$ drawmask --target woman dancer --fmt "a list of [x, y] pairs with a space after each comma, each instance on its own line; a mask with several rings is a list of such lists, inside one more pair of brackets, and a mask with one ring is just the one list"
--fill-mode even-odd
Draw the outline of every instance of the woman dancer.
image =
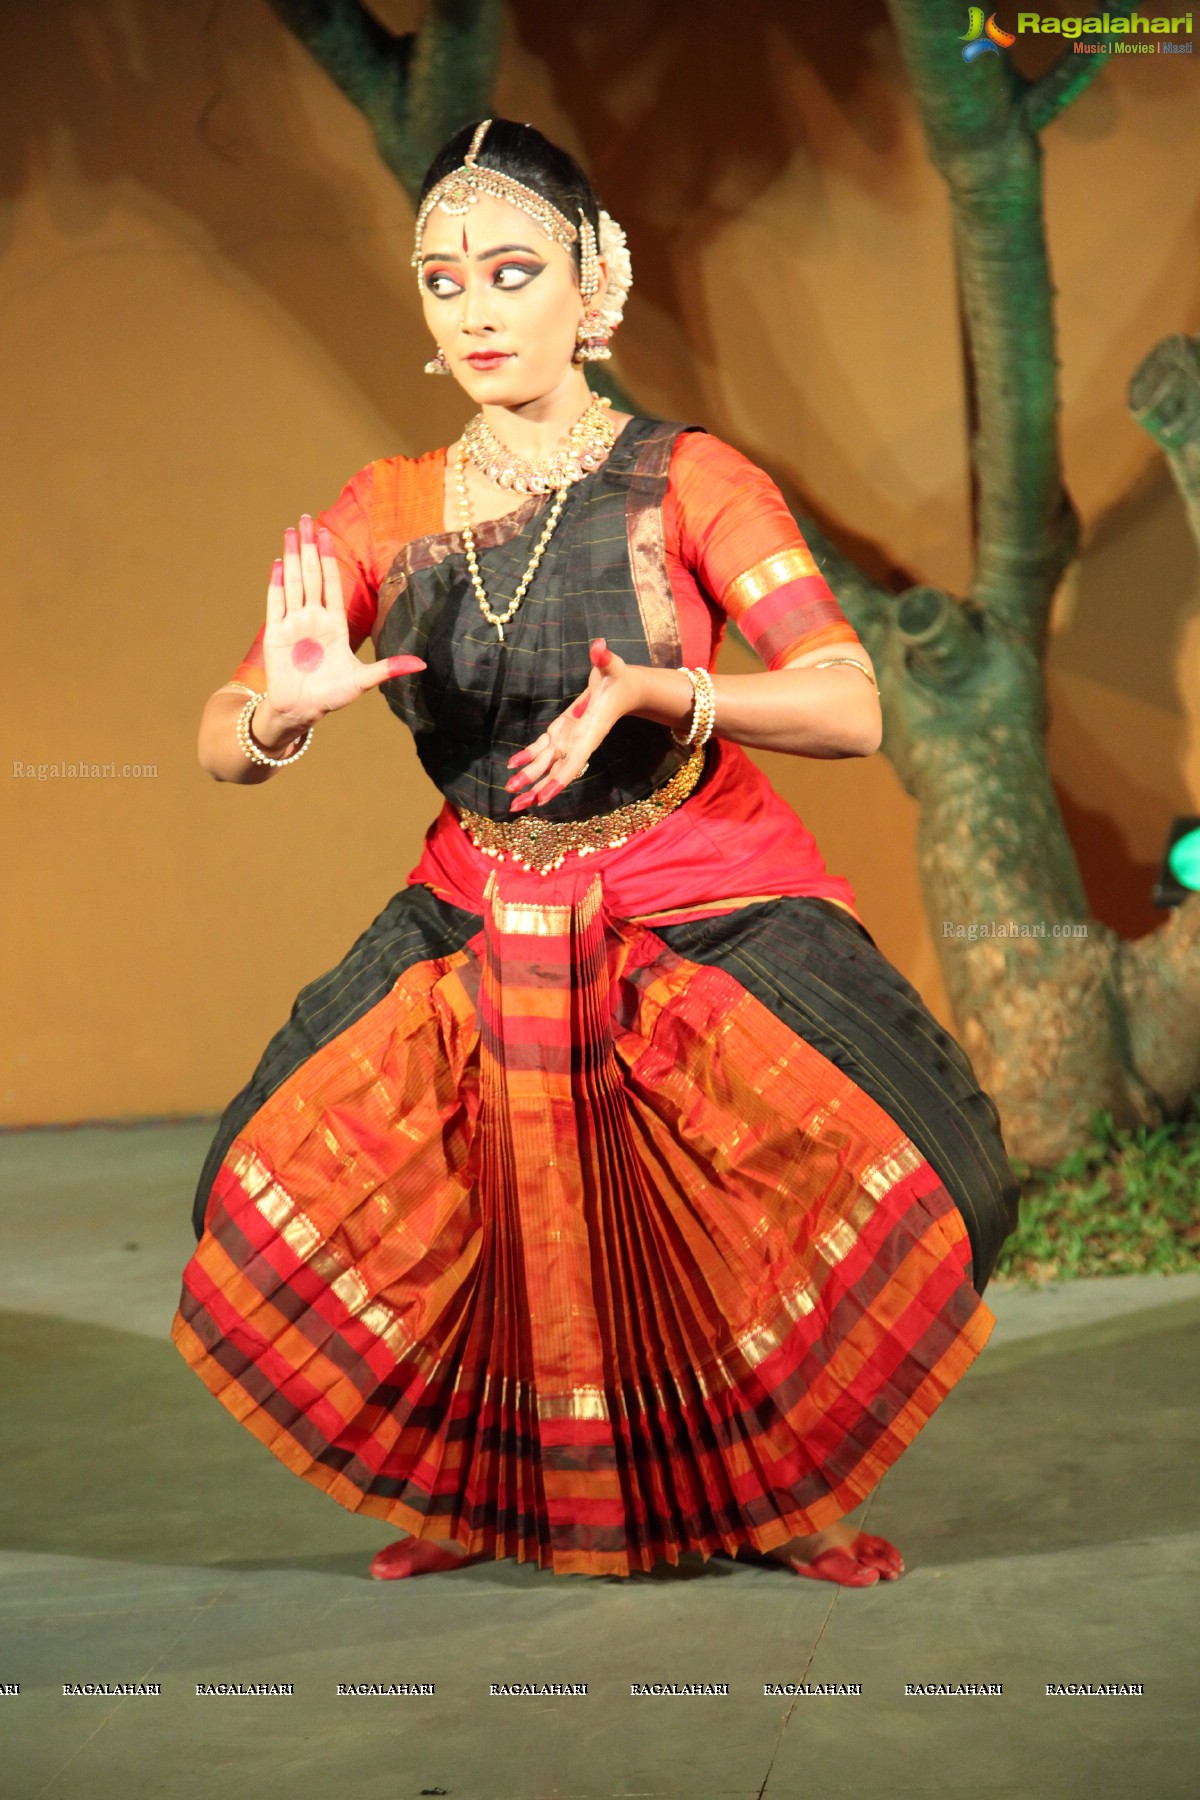
[[[743, 456], [698, 428], [617, 413], [589, 392], [582, 363], [605, 355], [631, 279], [624, 239], [576, 163], [530, 127], [495, 119], [459, 132], [433, 162], [421, 194], [413, 259], [436, 352], [427, 369], [453, 374], [479, 410], [454, 446], [368, 464], [326, 512], [287, 531], [255, 646], [203, 713], [199, 758], [216, 779], [258, 783], [307, 752], [317, 722], [379, 685], [446, 800], [410, 878], [332, 971], [307, 986], [223, 1118], [201, 1175], [173, 1342], [212, 1392], [298, 1476], [405, 1533], [373, 1558], [379, 1579], [510, 1556], [562, 1573], [624, 1575], [689, 1552], [774, 1559], [809, 1577], [864, 1587], [903, 1571], [898, 1549], [843, 1522], [913, 1439], [986, 1342], [995, 1319], [981, 1297], [1018, 1206], [996, 1112], [961, 1050], [873, 943], [853, 896], [741, 746], [823, 757], [872, 754], [882, 733], [874, 670], [771, 480]], [[729, 619], [766, 665], [751, 676], [709, 674]]]

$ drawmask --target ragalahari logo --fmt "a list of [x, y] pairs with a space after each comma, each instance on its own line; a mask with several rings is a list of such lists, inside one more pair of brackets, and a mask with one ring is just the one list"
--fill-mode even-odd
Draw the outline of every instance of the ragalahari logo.
[[968, 9], [969, 30], [963, 35], [963, 59], [969, 63], [986, 53], [999, 54], [1001, 48], [1010, 48], [1015, 41], [1015, 35], [1006, 31], [996, 23], [995, 13], [988, 15], [985, 22], [983, 8], [971, 5]]
[[982, 6], [968, 7], [968, 30], [961, 39], [963, 60], [970, 64], [986, 53], [999, 54], [1016, 43], [1016, 34], [1028, 33], [1071, 40], [1073, 51], [1090, 54], [1193, 54], [1193, 15], [1190, 11], [1180, 16], [1152, 15], [1137, 11], [1084, 17], [1032, 12], [1017, 12], [1015, 34], [998, 25], [994, 12], [985, 18]]

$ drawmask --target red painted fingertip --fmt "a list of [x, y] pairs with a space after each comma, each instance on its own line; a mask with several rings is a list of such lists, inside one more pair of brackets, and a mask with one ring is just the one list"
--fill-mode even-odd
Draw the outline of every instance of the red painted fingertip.
[[334, 550], [334, 540], [328, 527], [321, 525], [317, 531], [317, 539], [321, 549], [324, 553], [332, 555]]
[[612, 659], [612, 653], [608, 648], [606, 642], [602, 637], [594, 640], [590, 648], [591, 660], [596, 667], [602, 669], [608, 666]]
[[515, 754], [508, 760], [507, 766], [510, 768], [519, 768], [523, 766], [532, 759], [532, 752], [528, 749]]
[[520, 795], [511, 802], [510, 807], [510, 812], [515, 812], [524, 809], [532, 803], [535, 797], [531, 791]]
[[537, 796], [538, 804], [541, 805], [555, 797], [563, 791], [564, 784], [552, 778], [544, 784], [539, 795]]
[[388, 658], [389, 679], [395, 677], [413, 673], [423, 669], [427, 666], [424, 660], [412, 655], [402, 654], [393, 656]]
[[298, 547], [299, 537], [298, 533], [295, 527], [288, 527], [285, 531], [285, 546], [287, 550], [294, 550]]
[[283, 563], [282, 559], [275, 559], [272, 566], [271, 581], [271, 586], [281, 586], [283, 583]]
[[311, 515], [303, 514], [300, 520], [300, 533], [304, 542], [309, 543], [315, 542], [315, 528]]
[[587, 697], [585, 696], [573, 706], [571, 710], [573, 716], [577, 718], [582, 718], [588, 709], [589, 702]]

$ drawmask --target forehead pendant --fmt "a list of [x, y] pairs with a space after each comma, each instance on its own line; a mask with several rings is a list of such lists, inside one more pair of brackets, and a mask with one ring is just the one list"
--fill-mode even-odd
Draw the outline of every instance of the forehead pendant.
[[439, 203], [443, 211], [452, 214], [464, 214], [476, 201], [479, 195], [463, 180], [456, 177], [442, 195]]

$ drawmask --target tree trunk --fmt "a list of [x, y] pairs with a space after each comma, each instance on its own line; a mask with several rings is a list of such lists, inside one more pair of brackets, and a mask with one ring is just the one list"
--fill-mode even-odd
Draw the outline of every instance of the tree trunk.
[[[960, 54], [961, 8], [947, 0], [890, 0], [934, 162], [948, 181], [971, 371], [980, 421], [970, 448], [979, 497], [976, 572], [967, 602], [928, 588], [905, 593], [882, 623], [876, 608], [860, 629], [884, 671], [885, 748], [921, 809], [917, 855], [922, 885], [962, 1043], [999, 1107], [1009, 1147], [1033, 1164], [1051, 1164], [1079, 1143], [1096, 1108], [1107, 1109], [1118, 1124], [1153, 1123], [1182, 1107], [1200, 1075], [1200, 929], [1193, 900], [1163, 930], [1132, 946], [1090, 916], [1077, 865], [1050, 779], [1045, 749], [1046, 703], [1042, 658], [1053, 591], [1077, 549], [1077, 520], [1061, 476], [1052, 283], [1044, 235], [1039, 130], [1087, 83], [1104, 59], [1069, 57], [1032, 85], [999, 53], [964, 68]], [[1192, 444], [1200, 408], [1180, 406], [1178, 367], [1173, 381], [1146, 376], [1164, 415], [1190, 417]], [[1198, 464], [1187, 461], [1194, 503]]]

